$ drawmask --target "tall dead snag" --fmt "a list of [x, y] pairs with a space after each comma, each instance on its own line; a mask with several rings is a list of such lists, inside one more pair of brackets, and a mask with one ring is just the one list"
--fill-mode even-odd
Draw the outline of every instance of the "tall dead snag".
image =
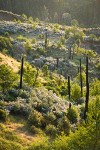
[[71, 49], [71, 45], [69, 48], [69, 59], [71, 59], [71, 52], [72, 54]]
[[24, 57], [22, 56], [21, 60], [21, 64], [20, 77], [20, 89], [22, 89], [23, 79], [23, 71], [24, 61]]
[[88, 57], [86, 57], [86, 96], [85, 107], [84, 116], [84, 120], [86, 120], [88, 110], [89, 96], [89, 87], [88, 74]]
[[57, 58], [57, 70], [59, 66], [59, 58]]
[[83, 87], [82, 74], [82, 67], [81, 58], [80, 61], [80, 80], [81, 92], [81, 98], [83, 95]]
[[68, 76], [68, 95], [70, 101], [70, 76]]
[[47, 28], [45, 31], [45, 51], [47, 49], [47, 45], [48, 41], [47, 36]]

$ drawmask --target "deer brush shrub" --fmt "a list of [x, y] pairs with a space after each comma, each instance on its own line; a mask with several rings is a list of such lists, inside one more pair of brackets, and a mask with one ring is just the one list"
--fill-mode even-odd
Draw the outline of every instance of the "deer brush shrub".
[[33, 125], [37, 127], [42, 127], [42, 123], [44, 118], [43, 117], [41, 113], [35, 110], [33, 110], [30, 114], [28, 118], [28, 123], [29, 125]]
[[47, 135], [54, 137], [56, 137], [57, 133], [58, 132], [56, 127], [53, 125], [50, 124], [46, 126], [45, 131]]
[[73, 107], [69, 109], [68, 110], [67, 116], [70, 122], [73, 123], [77, 123], [79, 116], [78, 111], [74, 108]]
[[5, 110], [1, 109], [0, 110], [0, 120], [6, 121], [7, 117], [7, 114]]

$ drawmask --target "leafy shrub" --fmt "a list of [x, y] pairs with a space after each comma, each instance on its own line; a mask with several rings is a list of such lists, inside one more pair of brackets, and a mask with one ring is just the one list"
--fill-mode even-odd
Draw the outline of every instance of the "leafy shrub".
[[0, 49], [2, 52], [2, 49], [8, 49], [12, 48], [12, 46], [10, 38], [0, 36]]
[[81, 97], [81, 93], [80, 86], [77, 84], [73, 84], [72, 86], [71, 95], [71, 99], [75, 102], [77, 102], [80, 97]]
[[76, 123], [78, 121], [79, 115], [76, 109], [72, 107], [73, 108], [68, 109], [68, 111], [67, 116], [70, 122], [72, 123]]
[[18, 97], [16, 101], [17, 102], [10, 102], [8, 107], [10, 112], [14, 114], [19, 115], [26, 116], [26, 118], [29, 114], [32, 108], [32, 106], [30, 104], [26, 103], [26, 100], [19, 97]]
[[17, 37], [18, 42], [19, 41], [26, 41], [27, 40], [24, 36], [20, 35]]
[[54, 137], [57, 135], [57, 128], [53, 125], [49, 124], [48, 126], [47, 124], [45, 131], [47, 135]]
[[36, 43], [36, 39], [34, 38], [33, 37], [31, 43], [34, 44]]
[[31, 133], [36, 134], [42, 134], [42, 130], [38, 128], [33, 125], [30, 127], [30, 129]]
[[24, 45], [25, 48], [28, 54], [29, 54], [32, 49], [32, 45], [30, 41], [28, 39]]
[[5, 121], [7, 117], [7, 114], [5, 110], [0, 109], [0, 120], [1, 120]]
[[47, 139], [45, 139], [43, 140], [34, 142], [28, 149], [29, 150], [50, 150], [49, 147], [49, 143]]
[[53, 124], [55, 122], [56, 118], [56, 117], [53, 112], [48, 112], [45, 116], [44, 114], [45, 121], [46, 119], [46, 124]]
[[67, 136], [69, 134], [70, 130], [70, 125], [69, 121], [66, 116], [63, 117], [58, 120], [58, 124], [57, 127], [60, 135], [63, 131]]
[[42, 125], [43, 119], [44, 119], [42, 115], [42, 114], [35, 110], [33, 110], [30, 114], [28, 118], [28, 123], [29, 125], [33, 125], [37, 127], [41, 127]]
[[100, 80], [95, 79], [91, 84], [90, 89], [90, 91], [91, 95], [96, 96], [96, 95], [100, 95]]
[[10, 89], [16, 84], [17, 76], [13, 71], [12, 68], [5, 64], [1, 64], [3, 65], [0, 65], [0, 85], [3, 92], [9, 89]]

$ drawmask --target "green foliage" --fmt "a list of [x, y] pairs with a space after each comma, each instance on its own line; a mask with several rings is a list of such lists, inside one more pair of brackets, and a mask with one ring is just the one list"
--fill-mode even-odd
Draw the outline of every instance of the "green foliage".
[[35, 110], [33, 110], [30, 114], [28, 118], [28, 123], [29, 125], [33, 125], [37, 127], [41, 127], [42, 125], [43, 119], [44, 119], [42, 115], [42, 114]]
[[57, 135], [57, 128], [53, 125], [50, 124], [46, 126], [45, 130], [46, 134], [50, 136], [51, 138], [51, 136], [54, 137]]
[[64, 116], [58, 120], [58, 124], [57, 127], [60, 135], [62, 132], [67, 135], [70, 133], [70, 125], [69, 121], [66, 116]]
[[74, 19], [71, 21], [71, 25], [74, 26], [78, 27], [79, 25], [78, 21]]
[[36, 43], [36, 39], [34, 38], [33, 37], [31, 43], [34, 44]]
[[96, 35], [92, 34], [90, 34], [90, 39], [92, 42], [97, 40], [97, 39]]
[[42, 71], [45, 77], [46, 76], [48, 75], [48, 67], [49, 66], [45, 65], [42, 67]]
[[77, 84], [73, 84], [71, 88], [71, 97], [72, 101], [77, 102], [77, 101], [81, 96], [81, 90], [79, 85]]
[[7, 114], [5, 110], [0, 109], [0, 120], [1, 120], [5, 121], [7, 117]]
[[33, 19], [34, 18], [30, 17], [28, 18], [28, 22], [32, 24], [33, 23]]
[[25, 36], [19, 35], [17, 38], [18, 41], [26, 41], [28, 39], [24, 37]]
[[24, 45], [25, 48], [27, 53], [29, 54], [32, 49], [32, 45], [30, 41], [28, 39]]
[[64, 45], [66, 41], [65, 42], [65, 37], [63, 36], [60, 37], [60, 42]]
[[71, 34], [70, 28], [66, 28], [65, 31], [65, 37], [67, 40], [70, 36], [70, 32]]
[[73, 107], [69, 109], [68, 110], [67, 116], [70, 122], [73, 123], [77, 123], [79, 118], [79, 114], [77, 110]]
[[0, 150], [23, 150], [22, 146], [19, 144], [18, 143], [6, 140], [0, 137]]
[[33, 125], [32, 125], [29, 130], [31, 133], [36, 134], [43, 134], [42, 130], [38, 128]]
[[[86, 76], [84, 72], [82, 72], [82, 81], [84, 87], [86, 83]], [[75, 80], [79, 85], [80, 83], [80, 73], [78, 73], [75, 79]], [[84, 67], [83, 65], [82, 67]]]
[[0, 65], [0, 88], [1, 88], [3, 92], [7, 90], [12, 88], [15, 84], [17, 79], [17, 76], [9, 66], [5, 64], [1, 64], [3, 65]]
[[24, 14], [22, 14], [22, 17], [26, 20], [27, 20], [27, 16]]
[[76, 133], [72, 133], [68, 136], [63, 135], [58, 137], [53, 143], [52, 145], [52, 149], [55, 150], [73, 150], [71, 149], [76, 150], [99, 150], [100, 146], [100, 97], [98, 96], [93, 102], [92, 100], [89, 106], [89, 110], [88, 114], [87, 123], [85, 124], [81, 124], [83, 125], [77, 128], [79, 129], [74, 132]]
[[91, 83], [90, 88], [90, 92], [92, 96], [95, 96], [100, 95], [100, 80], [96, 79]]
[[2, 51], [2, 49], [11, 49], [12, 47], [11, 41], [10, 38], [6, 37], [4, 37], [0, 36], [0, 51]]
[[49, 143], [47, 139], [45, 137], [43, 140], [34, 142], [27, 150], [50, 150], [49, 145]]
[[24, 82], [28, 84], [29, 86], [33, 86], [35, 81], [36, 73], [37, 72], [35, 68], [34, 68], [30, 65], [27, 63], [24, 69], [24, 74], [23, 79], [24, 77]]
[[10, 37], [9, 32], [6, 32], [4, 33], [5, 37], [9, 37], [9, 35]]

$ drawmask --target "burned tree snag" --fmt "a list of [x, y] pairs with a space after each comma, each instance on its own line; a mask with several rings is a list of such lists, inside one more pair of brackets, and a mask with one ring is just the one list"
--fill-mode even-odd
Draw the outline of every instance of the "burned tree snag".
[[47, 35], [47, 30], [46, 28], [45, 35], [45, 51], [47, 48], [47, 42], [48, 44]]
[[70, 76], [68, 76], [68, 95], [70, 101]]
[[22, 56], [21, 60], [21, 64], [20, 77], [20, 89], [22, 89], [23, 79], [23, 71], [24, 61], [24, 57]]
[[59, 58], [57, 58], [57, 70], [59, 66]]
[[89, 87], [88, 74], [88, 57], [86, 57], [86, 96], [85, 107], [84, 116], [84, 120], [86, 120], [88, 110], [89, 96]]

